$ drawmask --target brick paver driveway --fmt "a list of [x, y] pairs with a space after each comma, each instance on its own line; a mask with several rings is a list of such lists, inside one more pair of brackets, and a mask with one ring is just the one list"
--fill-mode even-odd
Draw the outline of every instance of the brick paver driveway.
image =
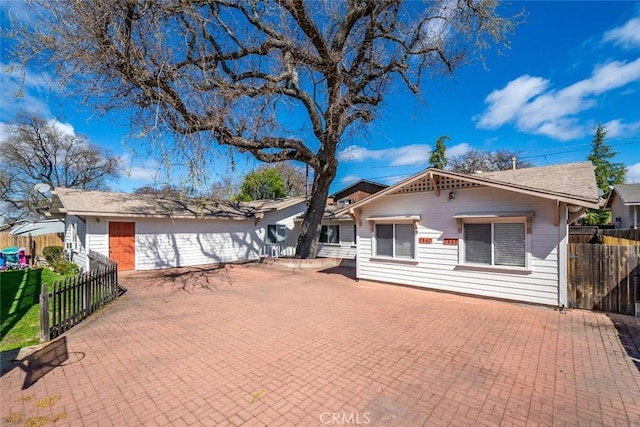
[[640, 425], [640, 377], [631, 340], [639, 336], [635, 319], [575, 310], [563, 314], [551, 309], [351, 280], [342, 271], [304, 272], [257, 265], [218, 269], [209, 268], [128, 274], [123, 280], [129, 290], [118, 302], [65, 335], [68, 359], [39, 379], [34, 369], [16, 367], [1, 378], [2, 423], [58, 420], [57, 425], [358, 425], [436, 426], [441, 425]]

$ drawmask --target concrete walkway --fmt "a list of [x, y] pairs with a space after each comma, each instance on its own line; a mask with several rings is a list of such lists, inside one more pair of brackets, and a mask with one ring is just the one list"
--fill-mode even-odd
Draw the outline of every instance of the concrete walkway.
[[334, 269], [323, 272], [295, 271], [253, 264], [218, 269], [211, 267], [128, 274], [121, 279], [129, 291], [118, 301], [38, 353], [38, 357], [3, 374], [0, 384], [2, 425], [19, 425], [36, 421], [58, 425], [159, 425], [271, 425], [380, 425], [385, 426], [494, 425], [640, 425], [640, 375], [636, 343], [640, 342], [640, 328], [635, 318], [572, 310], [564, 314], [551, 309], [353, 280], [345, 276], [345, 270]]

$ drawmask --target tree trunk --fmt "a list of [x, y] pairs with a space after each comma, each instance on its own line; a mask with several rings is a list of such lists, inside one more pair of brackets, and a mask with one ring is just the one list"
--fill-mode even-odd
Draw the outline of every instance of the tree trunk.
[[330, 185], [335, 177], [336, 171], [335, 170], [323, 173], [316, 173], [315, 176], [311, 196], [303, 222], [302, 222], [300, 234], [297, 242], [295, 258], [304, 259], [311, 259], [316, 257], [319, 238]]

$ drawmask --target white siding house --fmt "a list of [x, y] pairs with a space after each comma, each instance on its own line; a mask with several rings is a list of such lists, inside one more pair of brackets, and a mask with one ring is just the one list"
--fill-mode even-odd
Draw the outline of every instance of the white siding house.
[[640, 227], [640, 184], [619, 184], [614, 186], [606, 206], [612, 211], [612, 221], [615, 227], [621, 229], [630, 229]]
[[[288, 239], [294, 239], [294, 220], [305, 208], [304, 198], [289, 198], [277, 201], [258, 201], [239, 204], [220, 203], [213, 206], [190, 205], [184, 201], [162, 200], [146, 196], [135, 196], [130, 194], [75, 190], [59, 188], [54, 191], [54, 213], [65, 214], [67, 227], [66, 239], [74, 263], [86, 270], [90, 268], [90, 251], [117, 260], [121, 269], [147, 270], [198, 265], [210, 263], [224, 263], [257, 260], [263, 252], [268, 239], [268, 232], [275, 227]], [[129, 241], [131, 250], [116, 251], [114, 246], [121, 244], [113, 234], [116, 226], [123, 223], [130, 225], [130, 235], [123, 237]], [[117, 259], [120, 255], [129, 259]]]
[[567, 305], [566, 262], [567, 224], [586, 207], [598, 207], [598, 199], [593, 168], [590, 163], [575, 164], [471, 175], [430, 169], [355, 204], [342, 212], [349, 212], [357, 222], [358, 246], [356, 274], [358, 278], [476, 295], [551, 305]]
[[328, 219], [323, 221], [317, 256], [320, 257], [350, 259], [354, 260], [357, 254], [356, 239], [355, 231], [356, 227], [355, 222], [350, 218], [346, 220]]
[[82, 219], [73, 215], [68, 215], [65, 222], [65, 237], [64, 239], [65, 251], [70, 260], [76, 264], [83, 271], [87, 271], [88, 267], [87, 261], [86, 228], [86, 222]]

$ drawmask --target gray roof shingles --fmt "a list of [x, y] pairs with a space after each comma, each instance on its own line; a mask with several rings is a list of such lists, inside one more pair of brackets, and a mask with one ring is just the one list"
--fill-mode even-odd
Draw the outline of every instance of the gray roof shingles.
[[614, 189], [618, 194], [624, 203], [625, 204], [640, 204], [640, 182], [635, 184], [618, 184], [614, 186]]
[[598, 198], [598, 188], [595, 180], [594, 167], [591, 162], [574, 163], [518, 169], [478, 174], [478, 177], [533, 190], [597, 202]]
[[189, 199], [163, 198], [153, 195], [137, 195], [129, 193], [124, 193], [80, 190], [76, 189], [56, 188], [54, 193], [59, 199], [65, 212], [72, 214], [104, 216], [159, 217], [182, 218], [235, 219], [246, 219], [269, 211], [282, 209], [304, 201], [305, 197], [291, 197], [275, 200], [262, 200], [247, 202], [235, 202], [207, 199]]

